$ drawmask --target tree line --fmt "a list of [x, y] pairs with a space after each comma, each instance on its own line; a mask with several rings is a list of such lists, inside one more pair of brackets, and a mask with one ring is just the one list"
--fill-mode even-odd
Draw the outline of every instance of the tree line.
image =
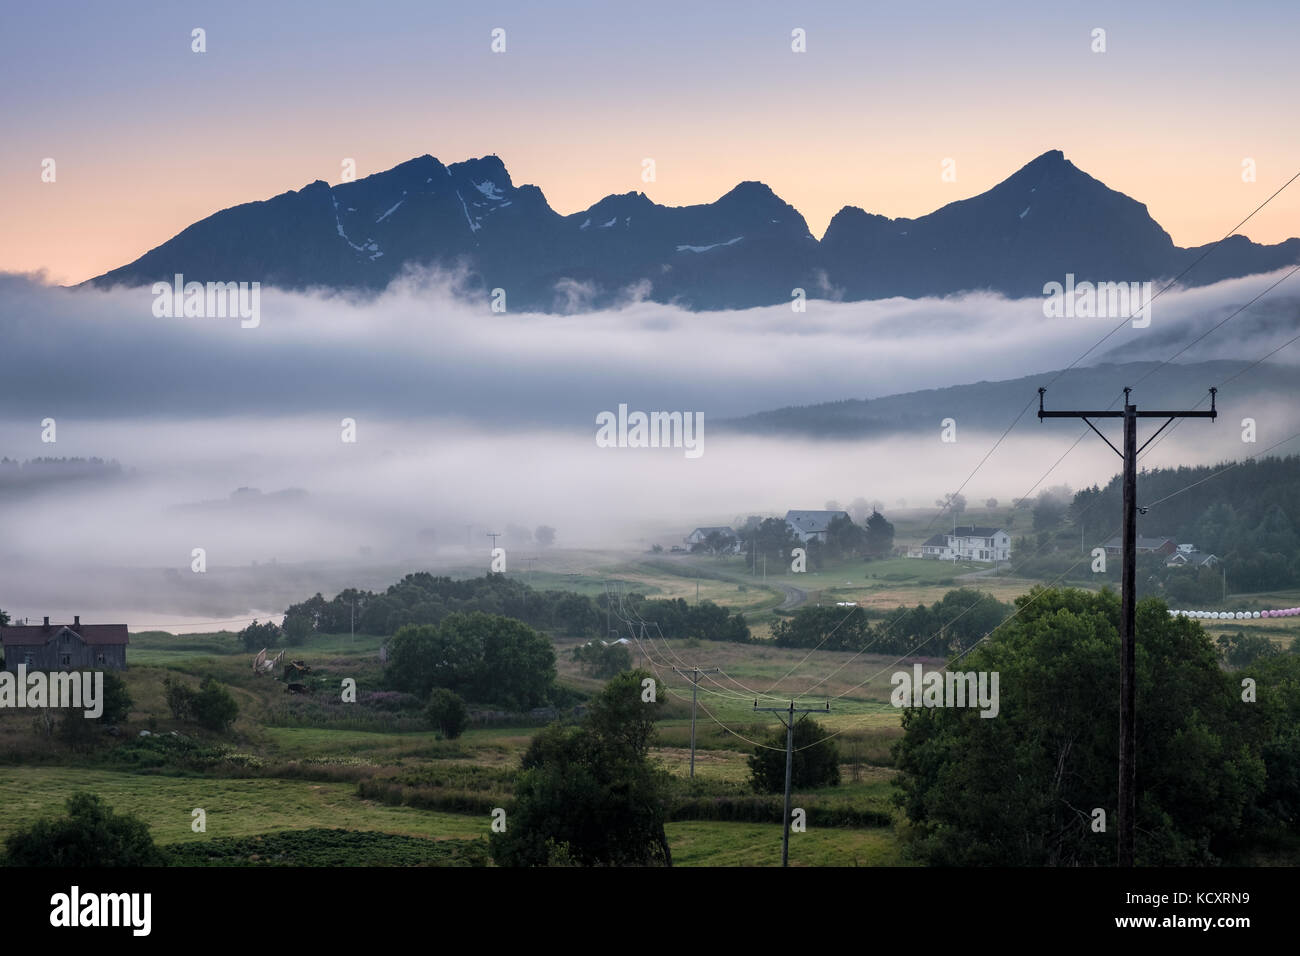
[[[453, 614], [485, 613], [519, 620], [532, 627], [572, 637], [606, 636], [607, 624], [619, 626], [604, 594], [593, 598], [571, 591], [535, 589], [523, 582], [498, 573], [460, 580], [422, 572], [410, 574], [381, 593], [348, 588], [327, 601], [320, 593], [286, 609], [282, 630], [288, 643], [300, 643], [314, 633], [344, 633], [352, 631], [380, 636], [394, 635], [405, 626], [437, 625]], [[752, 637], [742, 614], [733, 613], [707, 600], [692, 605], [682, 600], [657, 600], [635, 592], [624, 599], [643, 619], [659, 622], [666, 637], [746, 642]], [[245, 646], [274, 646], [273, 634], [262, 626]]]
[[829, 606], [803, 608], [773, 626], [772, 634], [777, 647], [820, 647], [826, 650], [860, 651], [868, 648], [873, 653], [896, 655], [919, 654], [938, 657], [960, 652], [978, 642], [1012, 612], [1012, 606], [976, 589], [962, 588], [950, 591], [940, 600], [930, 605], [919, 604], [912, 608], [901, 607], [874, 621], [865, 608]]
[[[1246, 593], [1300, 587], [1300, 534], [1292, 517], [1300, 513], [1300, 456], [1262, 458], [1209, 466], [1168, 468], [1142, 472], [1138, 479], [1138, 505], [1148, 510], [1137, 515], [1138, 535], [1194, 544], [1203, 557], [1213, 554], [1219, 563], [1209, 566], [1168, 566], [1166, 555], [1138, 555], [1138, 596], [1162, 596], [1173, 606], [1195, 604], [1218, 605], [1225, 592]], [[1040, 577], [1063, 573], [1087, 551], [1117, 535], [1122, 511], [1122, 477], [1117, 475], [1103, 487], [1095, 485], [1072, 494], [1063, 486], [1043, 491], [1033, 503], [1033, 536], [1018, 537], [1012, 552], [1025, 556], [1021, 568]], [[1119, 560], [1108, 562], [1104, 577], [1118, 582]], [[1092, 576], [1089, 562], [1084, 562], [1078, 574]]]

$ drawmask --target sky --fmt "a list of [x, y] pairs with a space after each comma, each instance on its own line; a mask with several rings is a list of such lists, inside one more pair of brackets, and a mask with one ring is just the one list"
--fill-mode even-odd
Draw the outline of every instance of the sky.
[[[803, 213], [818, 238], [837, 209], [852, 204], [883, 215], [914, 217], [989, 188], [1047, 149], [1060, 148], [1079, 168], [1143, 203], [1180, 246], [1214, 242], [1300, 168], [1300, 125], [1293, 121], [1300, 66], [1293, 49], [1300, 9], [1295, 3], [907, 3], [486, 3], [375, 2], [74, 4], [54, 1], [8, 7], [0, 40], [0, 272], [44, 272], [49, 282], [77, 282], [126, 263], [218, 209], [300, 188], [315, 179], [338, 182], [349, 157], [362, 177], [426, 152], [446, 163], [496, 153], [518, 184], [535, 183], [559, 213], [577, 212], [608, 194], [639, 190], [667, 206], [710, 202], [744, 180], [762, 180]], [[1299, 190], [1283, 194], [1241, 230], [1258, 242], [1276, 242], [1300, 233]], [[206, 53], [191, 51], [193, 28], [206, 30]], [[806, 53], [791, 51], [794, 29], [806, 31]], [[505, 30], [505, 52], [490, 50], [495, 28]], [[1092, 52], [1097, 28], [1105, 30], [1106, 52]], [[44, 160], [54, 159], [55, 181], [42, 182]], [[655, 160], [655, 181], [641, 180], [646, 158]], [[1242, 181], [1244, 160], [1254, 161], [1255, 182]], [[941, 176], [948, 158], [956, 181]]]
[[[154, 2], [69, 4], [53, 0], [6, 9], [0, 52], [0, 457], [112, 457], [126, 469], [121, 481], [67, 484], [0, 498], [0, 578], [10, 612], [88, 614], [140, 623], [271, 613], [312, 591], [383, 582], [482, 531], [552, 525], [563, 548], [669, 546], [691, 528], [863, 496], [927, 507], [979, 464], [997, 437], [961, 424], [958, 443], [941, 445], [932, 426], [859, 442], [727, 434], [719, 420], [780, 407], [1009, 378], [1062, 368], [1109, 329], [1109, 322], [1045, 319], [1041, 301], [977, 294], [943, 299], [814, 304], [794, 322], [787, 306], [700, 315], [645, 300], [582, 315], [493, 314], [455, 297], [444, 275], [414, 272], [373, 298], [264, 291], [257, 328], [233, 320], [154, 318], [150, 289], [60, 289], [128, 262], [215, 211], [322, 180], [339, 183], [347, 159], [363, 177], [427, 152], [446, 164], [496, 153], [517, 184], [534, 183], [563, 215], [632, 189], [670, 206], [714, 201], [743, 180], [761, 180], [804, 214], [817, 237], [843, 205], [909, 218], [987, 190], [1048, 149], [1142, 203], [1182, 247], [1216, 241], [1300, 169], [1296, 4], [1001, 3], [561, 3], [539, 4]], [[1116, 467], [1109, 448], [1027, 422], [1009, 435], [966, 490], [972, 500], [1017, 498], [1055, 460], [1052, 484], [1106, 482]], [[1121, 328], [1088, 362], [1165, 359], [1276, 280], [1259, 275], [1163, 295], [1148, 329]], [[1260, 396], [1243, 412], [1225, 388], [1222, 428], [1178, 431], [1150, 464], [1205, 464], [1242, 456], [1232, 415], [1257, 416], [1263, 444], [1293, 433], [1300, 420], [1293, 394]], [[704, 452], [598, 447], [595, 416], [625, 403], [633, 410], [676, 410], [705, 416]], [[1295, 292], [1288, 286], [1178, 359], [1259, 358], [1294, 334]], [[1262, 243], [1300, 235], [1300, 184], [1276, 198], [1241, 231]], [[194, 546], [207, 548], [220, 588], [188, 569]], [[252, 503], [230, 497], [243, 487], [307, 494]], [[810, 351], [826, 357], [814, 370], [787, 357]], [[342, 419], [356, 420], [358, 442], [341, 442]], [[806, 31], [806, 53], [792, 52], [792, 30]], [[191, 51], [193, 29], [205, 30], [206, 53]], [[495, 28], [505, 30], [505, 53], [491, 51]], [[1199, 401], [1208, 382], [1195, 381], [1185, 401]], [[1106, 52], [1093, 52], [1094, 30], [1105, 30]], [[57, 421], [57, 443], [45, 440], [45, 419]], [[268, 562], [290, 569], [272, 583]]]

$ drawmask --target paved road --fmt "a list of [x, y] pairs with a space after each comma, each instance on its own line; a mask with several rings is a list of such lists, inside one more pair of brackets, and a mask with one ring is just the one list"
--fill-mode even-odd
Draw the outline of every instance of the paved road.
[[789, 610], [797, 607], [806, 602], [808, 596], [806, 591], [789, 585], [774, 583], [772, 586], [779, 588], [785, 595], [783, 602], [778, 606], [777, 610]]
[[808, 600], [808, 591], [789, 585], [781, 584], [774, 581], [769, 583], [760, 583], [761, 579], [756, 579], [749, 575], [740, 576], [727, 574], [724, 578], [754, 588], [770, 588], [780, 590], [784, 596], [783, 601], [772, 610], [789, 610], [799, 607]]

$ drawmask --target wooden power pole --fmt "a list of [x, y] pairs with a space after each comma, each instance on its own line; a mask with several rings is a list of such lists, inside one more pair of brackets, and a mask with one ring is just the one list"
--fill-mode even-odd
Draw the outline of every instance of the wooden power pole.
[[[1124, 387], [1125, 402], [1123, 410], [1083, 411], [1048, 411], [1043, 408], [1045, 388], [1038, 388], [1040, 403], [1038, 418], [1080, 418], [1124, 460], [1122, 487], [1123, 507], [1120, 641], [1121, 645], [1121, 674], [1117, 810], [1118, 832], [1118, 866], [1129, 867], [1134, 865], [1136, 793], [1135, 641], [1136, 515], [1136, 466], [1138, 454], [1176, 418], [1218, 418], [1215, 404], [1216, 388], [1210, 388], [1211, 408], [1207, 411], [1141, 411], [1128, 400], [1132, 388]], [[1093, 425], [1091, 418], [1122, 418], [1124, 431], [1122, 452]], [[1139, 448], [1137, 444], [1137, 418], [1166, 418], [1165, 423]]]
[[716, 667], [705, 669], [695, 667], [684, 669], [674, 667], [674, 671], [683, 676], [689, 676], [693, 684], [690, 747], [690, 777], [694, 778], [695, 756], [696, 722], [696, 715], [698, 682], [700, 674], [717, 673], [720, 669]]
[[787, 728], [786, 763], [784, 797], [784, 825], [782, 851], [782, 867], [788, 867], [788, 853], [791, 817], [791, 794], [792, 774], [793, 730], [796, 722], [795, 715], [799, 714], [800, 721], [810, 713], [829, 712], [829, 701], [821, 708], [796, 708], [793, 699], [788, 707], [758, 707], [756, 700], [753, 709], [757, 712], [772, 712], [777, 714]]

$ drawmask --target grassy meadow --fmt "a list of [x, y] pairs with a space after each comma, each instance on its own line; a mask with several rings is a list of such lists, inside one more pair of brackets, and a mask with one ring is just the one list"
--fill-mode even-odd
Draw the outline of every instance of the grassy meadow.
[[[482, 865], [493, 809], [509, 802], [520, 757], [545, 719], [473, 724], [458, 740], [443, 740], [415, 713], [377, 710], [340, 700], [344, 679], [355, 679], [358, 697], [382, 689], [381, 638], [368, 635], [321, 634], [284, 655], [311, 665], [308, 696], [287, 695], [284, 683], [251, 670], [251, 656], [231, 631], [180, 636], [158, 631], [132, 634], [124, 679], [135, 704], [128, 721], [87, 750], [74, 750], [39, 727], [33, 711], [0, 710], [0, 839], [43, 814], [57, 814], [70, 794], [85, 789], [147, 822], [156, 841], [185, 865]], [[808, 809], [809, 830], [791, 836], [792, 865], [904, 865], [899, 815], [891, 803], [891, 748], [901, 735], [899, 712], [889, 705], [889, 677], [899, 662], [883, 655], [657, 639], [632, 647], [634, 663], [656, 673], [667, 702], [654, 755], [674, 779], [675, 797], [667, 832], [675, 864], [691, 866], [778, 865], [782, 830], [779, 800], [754, 802], [746, 757], [782, 727], [773, 715], [754, 711], [796, 698], [807, 707], [831, 700], [830, 711], [817, 717], [838, 738], [841, 786], [795, 794], [794, 806]], [[1034, 583], [1007, 577], [961, 578], [985, 568], [892, 558], [796, 574], [769, 566], [765, 582], [741, 557], [565, 552], [544, 568], [510, 572], [532, 586], [599, 594], [609, 581], [656, 598], [706, 599], [743, 613], [761, 638], [794, 587], [809, 603], [855, 602], [875, 612], [936, 601], [953, 587], [976, 586], [1008, 601]], [[209, 674], [227, 686], [241, 709], [230, 733], [218, 736], [172, 719], [165, 698], [167, 680], [196, 685]], [[584, 695], [598, 691], [603, 682], [584, 675], [571, 657], [579, 639], [553, 636], [560, 683]], [[1243, 623], [1205, 622], [1212, 634], [1248, 628], [1286, 646], [1300, 631], [1300, 618]], [[694, 780], [690, 779], [691, 685], [675, 669], [719, 668], [700, 680]], [[710, 801], [743, 805], [754, 819], [708, 819]], [[1262, 606], [1300, 603], [1300, 593], [1252, 596]], [[196, 808], [206, 814], [206, 831], [193, 828]]]

